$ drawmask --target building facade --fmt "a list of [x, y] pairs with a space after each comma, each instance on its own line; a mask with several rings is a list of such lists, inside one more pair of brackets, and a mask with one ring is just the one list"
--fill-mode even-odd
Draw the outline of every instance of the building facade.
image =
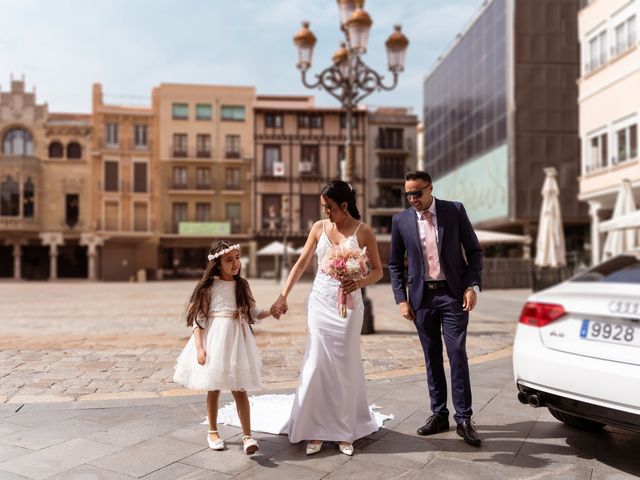
[[434, 179], [434, 194], [442, 198], [463, 201], [471, 220], [478, 227], [528, 235], [535, 238], [541, 205], [541, 194], [545, 167], [555, 167], [559, 173], [560, 199], [568, 250], [576, 254], [583, 249], [587, 226], [586, 208], [577, 200], [580, 159], [576, 81], [579, 76], [579, 46], [577, 40], [578, 0], [489, 0], [437, 62], [424, 81], [424, 164]]
[[25, 91], [25, 80], [11, 80], [10, 91], [0, 92], [0, 268], [0, 277], [20, 279], [46, 279], [86, 277], [89, 271], [89, 259], [84, 244], [91, 239], [84, 234], [91, 229], [93, 223], [91, 185], [91, 116], [76, 114], [60, 114], [49, 112], [47, 104], [37, 104], [35, 92]]
[[94, 83], [92, 95], [92, 124], [94, 128], [92, 139], [92, 176], [93, 212], [95, 237], [92, 241], [91, 250], [100, 247], [98, 270], [91, 278], [99, 277], [104, 280], [125, 280], [135, 278], [142, 270], [154, 278], [158, 266], [158, 237], [159, 193], [157, 189], [159, 173], [157, 160], [153, 154], [156, 143], [156, 128], [151, 107], [133, 107], [104, 102], [102, 86]]
[[591, 262], [596, 263], [602, 258], [603, 238], [599, 226], [600, 222], [611, 217], [618, 191], [623, 181], [629, 180], [637, 203], [640, 198], [640, 162], [638, 154], [640, 107], [640, 51], [638, 47], [640, 10], [640, 0], [593, 0], [583, 3], [579, 15], [579, 36], [582, 56], [581, 75], [579, 83], [580, 131], [582, 154], [581, 175], [579, 181], [579, 199], [588, 204], [591, 220]]
[[171, 84], [162, 84], [153, 90], [153, 107], [158, 138], [156, 149], [160, 175], [158, 186], [160, 193], [159, 205], [161, 216], [159, 225], [161, 268], [164, 277], [189, 275], [201, 270], [212, 243], [219, 239], [234, 240], [248, 247], [251, 225], [251, 171], [253, 163], [253, 103], [255, 99], [255, 87]]
[[381, 107], [368, 113], [368, 133], [367, 137], [368, 153], [367, 187], [368, 207], [366, 220], [377, 234], [391, 234], [391, 219], [394, 214], [408, 206], [404, 196], [404, 178], [406, 171], [417, 169], [417, 117], [404, 108], [390, 108]]
[[[253, 213], [254, 237], [257, 250], [275, 240], [290, 242], [295, 248], [303, 244], [313, 223], [321, 218], [319, 194], [323, 186], [332, 180], [340, 178], [341, 164], [345, 157], [346, 119], [344, 111], [340, 109], [315, 107], [313, 96], [278, 96], [258, 95], [255, 104], [255, 158], [253, 187], [255, 206]], [[366, 215], [366, 179], [368, 175], [366, 148], [367, 120], [366, 110], [362, 108], [354, 112], [352, 127], [354, 170], [353, 186], [357, 193], [357, 200], [362, 216]], [[273, 258], [256, 256], [252, 264], [257, 264], [257, 274], [265, 276], [275, 274]]]

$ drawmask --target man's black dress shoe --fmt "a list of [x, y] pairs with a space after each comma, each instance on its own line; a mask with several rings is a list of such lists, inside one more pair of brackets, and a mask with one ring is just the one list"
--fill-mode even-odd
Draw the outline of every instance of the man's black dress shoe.
[[426, 424], [416, 430], [419, 435], [430, 435], [449, 430], [449, 424], [448, 417], [442, 416], [443, 415], [434, 414], [426, 420]]
[[458, 424], [456, 429], [456, 433], [463, 438], [466, 443], [476, 446], [481, 446], [481, 440], [475, 427], [469, 418]]

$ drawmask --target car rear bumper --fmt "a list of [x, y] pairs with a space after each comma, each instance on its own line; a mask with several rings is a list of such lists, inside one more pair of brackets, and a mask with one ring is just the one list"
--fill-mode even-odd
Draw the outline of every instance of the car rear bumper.
[[542, 344], [538, 328], [520, 324], [518, 327], [514, 343], [513, 358], [514, 378], [519, 389], [539, 393], [548, 405], [559, 410], [609, 424], [634, 429], [640, 428], [640, 397], [637, 393], [640, 382], [640, 366], [582, 356], [550, 349]]

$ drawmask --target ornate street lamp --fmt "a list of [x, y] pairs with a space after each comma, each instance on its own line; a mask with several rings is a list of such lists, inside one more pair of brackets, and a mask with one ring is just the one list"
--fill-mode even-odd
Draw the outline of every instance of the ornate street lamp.
[[[294, 43], [297, 48], [297, 67], [301, 72], [302, 83], [309, 89], [322, 89], [338, 100], [345, 111], [346, 128], [345, 157], [341, 172], [341, 179], [349, 183], [353, 180], [354, 162], [352, 147], [352, 123], [353, 111], [359, 102], [376, 91], [391, 90], [397, 86], [399, 72], [403, 72], [406, 52], [409, 43], [398, 24], [386, 42], [388, 68], [392, 75], [391, 83], [386, 85], [383, 81], [384, 77], [370, 67], [361, 58], [366, 53], [370, 30], [373, 22], [370, 16], [364, 9], [364, 0], [337, 0], [340, 18], [340, 27], [344, 35], [344, 42], [332, 57], [332, 64], [316, 75], [315, 81], [309, 82], [307, 78], [307, 71], [311, 68], [313, 49], [317, 40], [309, 28], [309, 22], [303, 22], [302, 29], [294, 36]], [[373, 333], [373, 320], [369, 301], [365, 297], [365, 316], [362, 333]]]

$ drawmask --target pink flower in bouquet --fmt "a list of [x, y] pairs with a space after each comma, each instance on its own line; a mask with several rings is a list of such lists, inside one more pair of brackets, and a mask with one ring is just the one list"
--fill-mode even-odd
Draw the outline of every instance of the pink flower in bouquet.
[[[362, 278], [367, 274], [366, 259], [366, 247], [362, 249], [356, 248], [346, 248], [339, 245], [331, 248], [320, 262], [320, 268], [323, 273], [337, 280], [358, 279]], [[345, 319], [347, 315], [347, 304], [350, 303], [350, 295], [346, 295], [339, 287], [338, 294], [338, 304], [340, 315]]]

